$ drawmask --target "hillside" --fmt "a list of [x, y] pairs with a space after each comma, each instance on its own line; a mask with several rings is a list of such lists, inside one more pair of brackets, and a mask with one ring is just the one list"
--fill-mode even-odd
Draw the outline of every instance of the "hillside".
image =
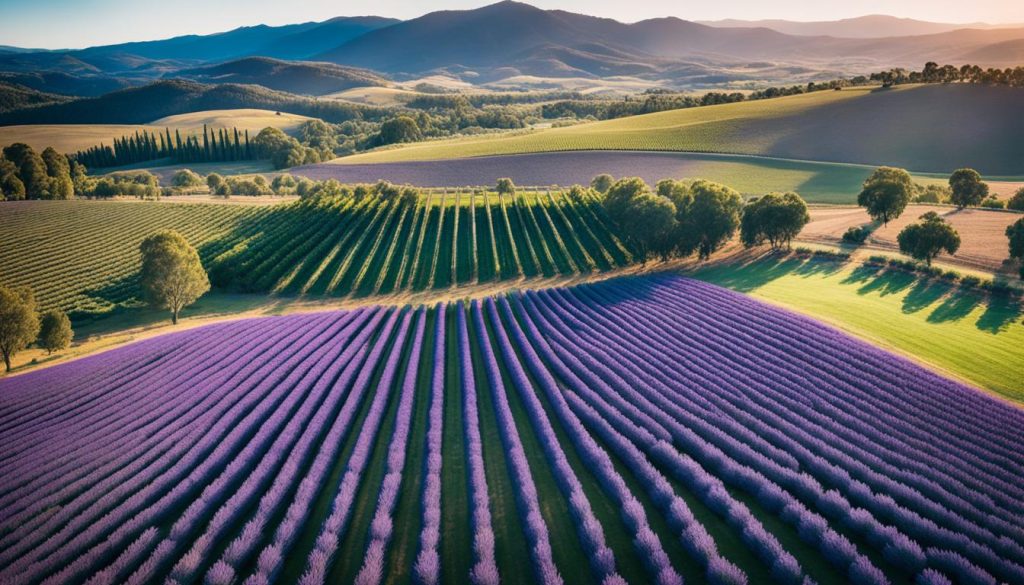
[[67, 97], [43, 92], [18, 84], [5, 82], [0, 75], [0, 113], [23, 108], [65, 102], [69, 100]]
[[932, 22], [908, 18], [901, 18], [885, 15], [866, 15], [866, 16], [828, 21], [797, 21], [773, 19], [752, 20], [727, 19], [715, 21], [698, 21], [702, 24], [710, 26], [728, 28], [768, 28], [785, 34], [805, 36], [828, 36], [844, 38], [878, 38], [938, 34], [966, 28], [977, 29], [1003, 28], [979, 22], [973, 23], [948, 23]]
[[677, 110], [514, 135], [479, 137], [424, 143], [346, 157], [331, 162], [345, 164], [424, 160], [571, 150], [661, 150], [763, 155], [791, 159], [901, 166], [915, 171], [947, 173], [962, 166], [971, 166], [988, 175], [1023, 175], [1024, 167], [1024, 89], [967, 85], [903, 86], [887, 90], [861, 88], [822, 92], [773, 99]]
[[328, 63], [283, 61], [264, 57], [249, 57], [229, 62], [178, 71], [175, 75], [206, 83], [230, 83], [259, 85], [267, 88], [296, 94], [313, 95], [323, 95], [346, 90], [355, 87], [382, 86], [388, 81], [374, 72]]
[[383, 111], [371, 107], [337, 101], [319, 101], [306, 97], [268, 89], [259, 86], [238, 84], [205, 84], [184, 80], [167, 80], [117, 91], [94, 98], [84, 98], [61, 104], [45, 106], [0, 114], [0, 125], [29, 124], [141, 124], [168, 116], [210, 110], [255, 108], [323, 118], [328, 121], [338, 122], [359, 117], [380, 115]]

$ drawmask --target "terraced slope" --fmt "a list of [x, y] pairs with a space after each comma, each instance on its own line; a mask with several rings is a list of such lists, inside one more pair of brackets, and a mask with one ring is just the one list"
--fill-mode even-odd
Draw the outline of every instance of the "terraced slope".
[[1024, 151], [1024, 88], [953, 85], [900, 86], [892, 89], [852, 88], [772, 99], [677, 110], [512, 135], [485, 136], [423, 143], [336, 159], [335, 163], [344, 164], [436, 160], [480, 156], [577, 150], [636, 150], [701, 152], [761, 155], [788, 159], [900, 166], [914, 171], [947, 173], [966, 165], [992, 176], [1024, 176], [1024, 163], [1018, 154]]
[[12, 582], [380, 583], [384, 582], [565, 583], [859, 583], [1018, 583], [1024, 580], [1024, 412], [816, 323], [708, 284], [676, 277], [610, 280], [601, 284], [420, 309], [384, 308], [238, 321], [161, 337], [64, 365], [0, 381], [0, 579]]
[[211, 258], [210, 269], [215, 284], [236, 289], [295, 295], [366, 296], [411, 290], [442, 289], [473, 283], [587, 273], [629, 264], [631, 255], [609, 228], [597, 200], [575, 201], [558, 192], [525, 192], [501, 196], [492, 192], [437, 192], [411, 200], [345, 197], [303, 202], [277, 209], [261, 219], [258, 235]]
[[27, 201], [2, 203], [0, 216], [0, 284], [31, 286], [41, 309], [60, 308], [76, 315], [103, 313], [135, 298], [139, 257], [138, 246], [145, 237], [162, 229], [176, 229], [199, 249], [204, 262], [243, 235], [242, 220], [255, 221], [267, 213], [267, 208], [247, 205], [224, 205], [142, 202], [106, 202], [78, 200], [73, 201]]

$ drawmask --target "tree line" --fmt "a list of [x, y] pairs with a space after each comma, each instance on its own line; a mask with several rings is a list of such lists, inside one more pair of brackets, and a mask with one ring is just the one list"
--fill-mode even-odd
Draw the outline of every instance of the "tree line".
[[101, 144], [73, 154], [72, 158], [90, 168], [98, 168], [122, 166], [166, 158], [170, 158], [179, 163], [212, 162], [225, 162], [255, 159], [255, 151], [250, 142], [248, 130], [241, 132], [236, 128], [222, 128], [211, 131], [204, 123], [202, 136], [186, 135], [183, 139], [180, 130], [175, 130], [173, 139], [169, 128], [160, 133], [146, 130], [137, 131], [132, 135], [115, 138], [112, 146]]
[[75, 195], [77, 182], [85, 175], [85, 168], [49, 146], [40, 154], [27, 144], [16, 143], [4, 148], [0, 154], [0, 200], [47, 199], [69, 199]]

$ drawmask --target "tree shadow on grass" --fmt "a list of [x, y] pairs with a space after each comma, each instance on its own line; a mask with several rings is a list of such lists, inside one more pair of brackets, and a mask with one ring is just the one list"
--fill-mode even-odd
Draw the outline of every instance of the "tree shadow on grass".
[[958, 321], [969, 315], [983, 300], [983, 294], [977, 291], [971, 290], [958, 290], [945, 298], [942, 303], [929, 314], [926, 320], [930, 323], [940, 323], [952, 321]]
[[900, 293], [911, 287], [918, 278], [913, 274], [900, 271], [886, 270], [880, 271], [875, 271], [874, 275], [863, 280], [863, 284], [859, 287], [857, 292], [862, 295], [874, 292], [882, 296]]
[[924, 309], [932, 305], [950, 293], [953, 287], [950, 283], [931, 279], [918, 279], [916, 283], [912, 286], [903, 300], [903, 305], [902, 309], [904, 313], [915, 313]]
[[791, 275], [806, 277], [815, 276], [827, 276], [838, 272], [843, 269], [845, 263], [833, 260], [773, 255], [768, 255], [741, 263], [721, 265], [696, 271], [695, 276], [736, 291], [750, 293], [777, 279]]
[[997, 334], [1006, 331], [1024, 315], [1024, 305], [1020, 302], [1005, 295], [990, 295], [984, 312], [977, 322], [977, 327], [982, 330], [993, 334]]

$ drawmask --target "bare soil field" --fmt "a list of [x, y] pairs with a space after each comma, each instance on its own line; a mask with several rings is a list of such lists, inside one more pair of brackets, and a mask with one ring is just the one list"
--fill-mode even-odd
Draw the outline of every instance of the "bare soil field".
[[[1021, 218], [1021, 214], [980, 209], [959, 210], [946, 206], [911, 205], [901, 216], [889, 224], [874, 231], [862, 248], [889, 251], [898, 251], [897, 235], [907, 225], [929, 211], [936, 211], [957, 230], [961, 237], [961, 248], [954, 257], [943, 256], [939, 258], [944, 262], [958, 264], [990, 272], [1008, 271], [1010, 267], [1005, 231], [1006, 227]], [[866, 225], [871, 222], [867, 214], [861, 207], [811, 207], [811, 220], [799, 237], [800, 241], [815, 243], [840, 244], [842, 235], [849, 227]]]

